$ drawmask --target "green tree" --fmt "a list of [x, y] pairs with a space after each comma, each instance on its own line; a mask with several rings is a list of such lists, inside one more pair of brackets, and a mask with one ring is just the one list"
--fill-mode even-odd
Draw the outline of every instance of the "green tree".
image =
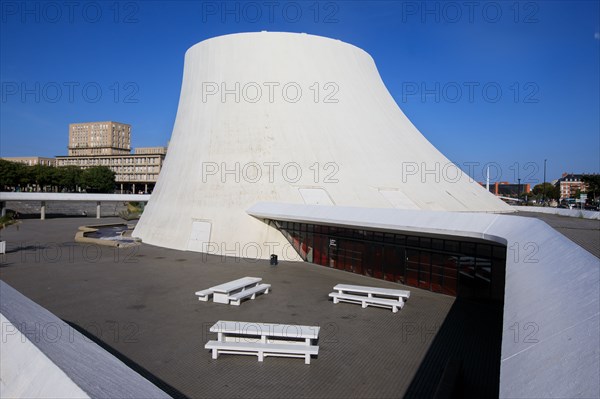
[[554, 199], [558, 200], [560, 196], [560, 189], [550, 183], [546, 182], [547, 183], [536, 184], [532, 190], [533, 194], [535, 194], [536, 198], [540, 198], [541, 199], [544, 193], [544, 186], [545, 188], [545, 195], [547, 199]]
[[87, 191], [91, 192], [110, 193], [114, 191], [115, 185], [115, 173], [107, 167], [103, 166], [96, 166], [84, 170], [82, 174], [81, 181], [82, 185]]
[[586, 175], [582, 176], [582, 182], [586, 183], [587, 187], [587, 191], [588, 195], [594, 199], [596, 199], [600, 194], [600, 175], [595, 174], [597, 175]]
[[78, 186], [82, 185], [82, 179], [83, 171], [80, 167], [76, 166], [65, 166], [56, 168], [56, 175], [57, 185], [70, 191], [75, 191]]
[[56, 177], [55, 168], [51, 166], [43, 165], [37, 165], [32, 166], [32, 173], [33, 181], [30, 182], [37, 184], [43, 191], [46, 186], [52, 185], [56, 185]]
[[0, 188], [3, 190], [9, 189], [17, 186], [23, 183], [24, 178], [27, 178], [27, 169], [28, 167], [22, 164], [5, 160], [0, 159]]

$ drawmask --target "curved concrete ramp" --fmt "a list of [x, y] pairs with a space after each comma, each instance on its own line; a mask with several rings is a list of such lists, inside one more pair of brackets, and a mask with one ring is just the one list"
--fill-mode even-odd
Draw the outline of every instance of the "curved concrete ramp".
[[148, 381], [105, 350], [85, 337], [59, 318], [21, 294], [3, 281], [0, 281], [0, 319], [2, 331], [2, 338], [0, 352], [0, 397], [7, 398], [170, 398], [167, 394]]

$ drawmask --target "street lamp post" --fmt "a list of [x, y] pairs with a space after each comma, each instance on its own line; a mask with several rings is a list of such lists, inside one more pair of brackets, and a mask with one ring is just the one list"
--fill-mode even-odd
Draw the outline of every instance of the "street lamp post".
[[544, 167], [543, 186], [543, 195], [542, 202], [545, 206], [546, 198], [546, 165], [547, 159], [544, 159]]
[[517, 203], [519, 199], [520, 198], [521, 190], [521, 180], [522, 179], [518, 178], [518, 184], [517, 199]]

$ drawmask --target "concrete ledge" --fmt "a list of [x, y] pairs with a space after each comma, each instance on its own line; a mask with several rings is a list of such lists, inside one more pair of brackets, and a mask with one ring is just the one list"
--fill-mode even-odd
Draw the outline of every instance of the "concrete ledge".
[[[59, 318], [21, 294], [3, 281], [0, 281], [0, 312], [2, 316], [2, 338], [0, 354], [2, 367], [1, 397], [12, 397], [14, 393], [22, 397], [80, 397], [99, 398], [170, 398], [168, 395], [96, 344], [92, 342]], [[16, 346], [10, 344], [15, 342], [21, 342]], [[17, 363], [11, 360], [20, 359]]]
[[515, 210], [523, 212], [534, 212], [538, 213], [551, 214], [563, 216], [580, 218], [596, 220], [600, 220], [600, 212], [596, 211], [583, 210], [546, 207], [522, 206], [512, 206]]
[[151, 196], [150, 194], [100, 194], [78, 193], [52, 193], [38, 192], [34, 193], [24, 192], [0, 192], [0, 201], [85, 201], [108, 202], [148, 202]]
[[85, 236], [85, 233], [97, 231], [100, 227], [114, 226], [116, 224], [112, 223], [108, 224], [85, 226], [81, 226], [79, 227], [74, 239], [78, 243], [83, 243], [94, 244], [112, 247], [119, 247], [123, 248], [130, 247], [138, 245], [142, 241], [132, 242], [124, 242], [117, 240], [104, 240], [96, 238], [90, 237]]
[[90, 398], [87, 394], [83, 391], [57, 366], [8, 320], [0, 313], [0, 322], [2, 326], [2, 349], [0, 356], [3, 367], [0, 367], [0, 397], [5, 398]]

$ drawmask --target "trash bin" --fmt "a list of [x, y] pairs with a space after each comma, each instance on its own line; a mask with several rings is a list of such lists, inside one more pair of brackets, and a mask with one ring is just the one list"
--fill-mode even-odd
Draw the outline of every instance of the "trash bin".
[[278, 256], [275, 254], [271, 254], [270, 261], [270, 265], [277, 265], [278, 263]]

